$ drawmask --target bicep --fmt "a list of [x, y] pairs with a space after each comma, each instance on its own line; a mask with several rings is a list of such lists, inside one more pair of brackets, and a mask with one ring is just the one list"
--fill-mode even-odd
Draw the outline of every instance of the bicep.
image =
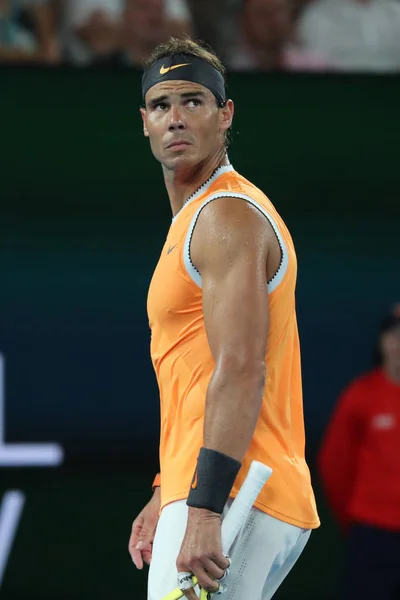
[[240, 363], [265, 360], [269, 321], [268, 296], [266, 268], [268, 249], [265, 218], [255, 209], [242, 200], [230, 198], [211, 203], [201, 214], [193, 235], [191, 250], [193, 259], [202, 277], [203, 307], [206, 331], [213, 356], [216, 361], [228, 356]]

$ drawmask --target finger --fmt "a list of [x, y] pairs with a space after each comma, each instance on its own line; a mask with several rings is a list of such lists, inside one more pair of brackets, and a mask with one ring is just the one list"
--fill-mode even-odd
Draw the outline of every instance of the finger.
[[131, 549], [130, 552], [131, 557], [133, 562], [138, 570], [142, 570], [143, 568], [143, 561], [142, 554], [139, 550], [133, 549]]
[[155, 531], [150, 531], [146, 530], [143, 526], [143, 528], [139, 535], [137, 544], [136, 545], [136, 549], [141, 551], [142, 552], [147, 551], [152, 548], [151, 547], [154, 540], [154, 537]]
[[139, 517], [133, 522], [131, 535], [129, 541], [128, 548], [131, 558], [137, 569], [141, 570], [143, 567], [143, 562], [142, 555], [140, 549], [137, 549], [138, 540], [141, 532], [143, 519]]
[[220, 569], [225, 570], [230, 567], [231, 561], [229, 557], [222, 554], [212, 554], [210, 557], [212, 560]]
[[226, 570], [222, 569], [215, 564], [216, 563], [212, 560], [208, 558], [204, 558], [202, 562], [202, 565], [207, 573], [214, 579], [221, 579], [224, 577], [225, 571]]
[[205, 570], [202, 562], [201, 566], [193, 569], [193, 572], [196, 577], [201, 588], [204, 588], [207, 592], [214, 593], [218, 591], [219, 585]]
[[142, 552], [142, 557], [144, 562], [148, 565], [150, 565], [152, 557], [152, 548], [151, 550], [147, 550]]
[[140, 516], [135, 519], [135, 520], [132, 525], [131, 533], [128, 546], [129, 550], [130, 551], [135, 548], [139, 540], [139, 536], [142, 530], [144, 519]]
[[132, 534], [131, 536], [128, 548], [129, 549], [129, 553], [133, 562], [140, 571], [143, 567], [143, 563], [142, 556], [140, 550], [136, 550], [136, 546], [137, 540]]
[[151, 562], [152, 548], [152, 542], [148, 540], [144, 541], [141, 538], [143, 534], [139, 534], [139, 540], [134, 547], [135, 538], [132, 543], [129, 550], [131, 555], [132, 560], [137, 568], [140, 570], [143, 568], [143, 560], [148, 564], [150, 564], [149, 557]]
[[187, 599], [190, 600], [198, 600], [199, 596], [195, 593], [195, 589], [193, 588], [192, 588], [182, 592]]
[[142, 525], [135, 548], [141, 552], [149, 550], [154, 540], [156, 528], [156, 523], [153, 524], [146, 519]]
[[154, 535], [150, 535], [143, 530], [137, 535], [132, 535], [129, 545], [129, 551], [131, 552], [134, 550], [140, 551], [142, 553], [151, 550], [154, 539]]
[[195, 587], [193, 583], [192, 573], [186, 570], [178, 571], [178, 581], [179, 587], [183, 595], [191, 600], [196, 600], [198, 597], [195, 591]]

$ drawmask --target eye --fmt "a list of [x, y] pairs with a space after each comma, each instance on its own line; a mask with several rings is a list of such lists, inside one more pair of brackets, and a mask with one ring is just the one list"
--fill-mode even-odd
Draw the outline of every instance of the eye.
[[164, 111], [168, 108], [166, 103], [165, 102], [161, 102], [155, 105], [154, 106], [154, 110], [160, 111]]
[[202, 103], [200, 99], [196, 98], [191, 98], [193, 99], [188, 100], [187, 105], [190, 108], [192, 108], [200, 106]]

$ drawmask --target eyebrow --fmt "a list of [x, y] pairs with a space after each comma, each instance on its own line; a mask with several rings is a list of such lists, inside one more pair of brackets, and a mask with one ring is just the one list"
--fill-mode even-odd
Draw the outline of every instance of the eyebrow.
[[205, 97], [205, 93], [204, 92], [199, 90], [200, 91], [186, 92], [179, 95], [183, 98], [192, 97]]
[[[181, 98], [205, 97], [205, 93], [201, 90], [197, 91], [187, 92], [179, 94]], [[153, 107], [160, 103], [161, 103], [169, 99], [169, 95], [165, 94], [152, 99], [149, 103], [150, 107]]]

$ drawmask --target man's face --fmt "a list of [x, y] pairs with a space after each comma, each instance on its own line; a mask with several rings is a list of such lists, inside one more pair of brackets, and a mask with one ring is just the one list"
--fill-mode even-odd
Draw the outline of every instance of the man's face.
[[286, 41], [291, 29], [291, 19], [290, 12], [287, 0], [246, 0], [244, 10], [244, 25], [247, 37], [257, 44], [263, 44], [268, 45]]
[[388, 363], [393, 364], [400, 365], [400, 324], [382, 334], [381, 339], [381, 347], [384, 363]]
[[155, 157], [167, 168], [172, 170], [185, 166], [194, 166], [206, 160], [220, 151], [224, 144], [224, 133], [231, 126], [233, 115], [233, 103], [229, 100], [225, 108], [218, 108], [215, 96], [206, 88], [198, 84], [185, 81], [170, 81], [155, 85], [148, 91], [145, 101], [146, 108], [141, 110], [145, 136], [149, 138], [152, 151]]
[[127, 0], [124, 15], [124, 26], [127, 34], [142, 41], [145, 41], [156, 46], [164, 34], [165, 18], [164, 0]]

